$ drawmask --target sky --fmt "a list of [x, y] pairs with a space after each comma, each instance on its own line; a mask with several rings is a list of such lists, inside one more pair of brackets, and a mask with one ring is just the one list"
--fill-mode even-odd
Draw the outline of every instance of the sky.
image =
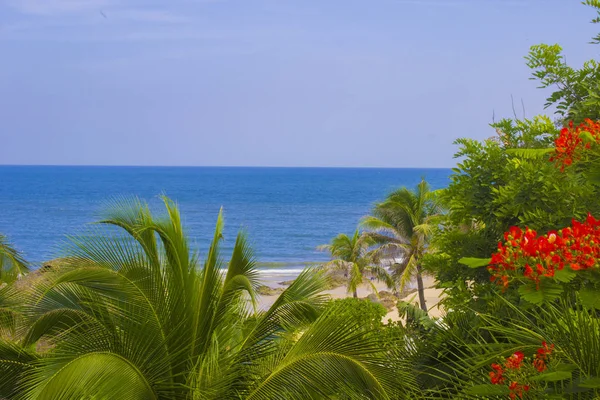
[[492, 136], [491, 120], [513, 116], [512, 102], [519, 117], [530, 117], [541, 112], [549, 91], [537, 89], [523, 58], [533, 43], [560, 43], [573, 67], [597, 55], [598, 47], [587, 43], [600, 27], [589, 23], [596, 13], [576, 0], [27, 0], [0, 0], [0, 164], [231, 166], [438, 167], [453, 167], [456, 147], [452, 142], [459, 137], [482, 139]]

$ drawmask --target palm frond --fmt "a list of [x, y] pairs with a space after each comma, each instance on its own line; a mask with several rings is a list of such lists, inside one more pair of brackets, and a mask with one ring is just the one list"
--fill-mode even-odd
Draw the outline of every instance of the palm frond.
[[117, 395], [119, 399], [136, 400], [149, 400], [158, 398], [149, 382], [145, 379], [144, 374], [127, 360], [115, 354], [92, 352], [73, 359], [47, 359], [40, 363], [35, 370], [26, 380], [33, 389], [26, 391], [25, 399], [40, 399], [65, 400], [77, 398], [113, 398]]
[[22, 256], [12, 245], [5, 236], [0, 235], [0, 286], [3, 284], [9, 284], [13, 282], [23, 275], [29, 272], [29, 268], [26, 262]]
[[393, 363], [388, 354], [384, 352], [377, 336], [367, 334], [356, 321], [349, 321], [340, 315], [339, 311], [334, 307], [318, 319], [297, 341], [279, 364], [251, 390], [246, 398], [251, 399], [304, 399], [309, 394], [315, 394], [311, 398], [328, 398], [335, 394], [344, 394], [352, 398], [379, 399], [389, 399], [389, 393], [402, 387], [409, 388], [413, 379], [400, 368], [394, 370], [384, 367]]

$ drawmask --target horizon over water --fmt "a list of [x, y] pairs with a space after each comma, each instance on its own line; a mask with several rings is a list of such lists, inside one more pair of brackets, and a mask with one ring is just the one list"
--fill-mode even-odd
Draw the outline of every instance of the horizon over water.
[[309, 263], [329, 260], [328, 254], [315, 250], [318, 245], [327, 243], [338, 233], [353, 233], [361, 216], [367, 215], [374, 203], [381, 200], [391, 191], [402, 186], [414, 187], [424, 176], [434, 190], [447, 186], [451, 169], [399, 168], [255, 167], [175, 167], [117, 166], [0, 166], [0, 231], [30, 262], [38, 264], [61, 255], [60, 247], [66, 236], [80, 233], [88, 223], [96, 221], [107, 202], [116, 197], [136, 196], [149, 202], [152, 210], [157, 213], [164, 212], [158, 195], [164, 193], [178, 203], [191, 246], [203, 259], [210, 243], [219, 209], [223, 206], [225, 219], [224, 240], [224, 259], [228, 260], [238, 229], [246, 230], [260, 265], [272, 275], [289, 275]]

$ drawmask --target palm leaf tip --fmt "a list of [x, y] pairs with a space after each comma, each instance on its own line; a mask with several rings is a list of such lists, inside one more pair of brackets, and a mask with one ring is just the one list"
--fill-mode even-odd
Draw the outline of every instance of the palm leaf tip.
[[5, 236], [0, 234], [0, 286], [4, 283], [8, 284], [13, 282], [23, 275], [28, 273], [30, 269], [22, 254], [14, 248]]

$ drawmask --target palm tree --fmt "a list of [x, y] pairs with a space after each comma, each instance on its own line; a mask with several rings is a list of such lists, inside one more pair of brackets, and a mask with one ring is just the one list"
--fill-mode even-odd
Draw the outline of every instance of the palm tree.
[[319, 250], [325, 250], [330, 252], [333, 260], [327, 264], [345, 271], [349, 279], [347, 285], [348, 293], [353, 293], [353, 297], [357, 299], [357, 288], [366, 281], [371, 284], [374, 291], [376, 291], [375, 287], [369, 279], [364, 276], [369, 273], [381, 280], [385, 281], [388, 287], [393, 287], [393, 282], [389, 274], [379, 264], [375, 254], [369, 250], [376, 242], [368, 236], [360, 235], [358, 228], [351, 237], [343, 233], [333, 238], [330, 244], [319, 246]]
[[0, 317], [3, 304], [10, 304], [22, 318], [0, 318], [0, 328], [11, 325], [13, 335], [0, 335], [0, 398], [49, 399], [97, 398], [148, 399], [250, 399], [355, 398], [387, 399], [395, 389], [407, 390], [414, 382], [398, 357], [397, 362], [381, 349], [381, 339], [365, 333], [359, 323], [337, 316], [335, 308], [327, 308], [327, 297], [320, 293], [328, 282], [322, 271], [307, 269], [285, 290], [267, 311], [256, 311], [256, 289], [259, 283], [253, 255], [243, 232], [238, 234], [229, 263], [223, 261], [220, 250], [223, 227], [222, 213], [218, 217], [213, 240], [202, 265], [197, 253], [191, 250], [176, 205], [165, 197], [166, 216], [155, 217], [144, 202], [137, 200], [118, 200], [88, 234], [71, 238], [60, 268], [46, 270], [29, 290], [23, 290], [16, 296], [9, 286], [0, 290]]
[[422, 258], [428, 247], [429, 240], [435, 226], [435, 218], [441, 211], [434, 192], [430, 191], [428, 183], [423, 178], [413, 191], [403, 187], [393, 192], [382, 202], [375, 205], [371, 216], [364, 217], [361, 221], [361, 226], [370, 231], [365, 234], [380, 245], [379, 250], [380, 255], [393, 253], [399, 251], [403, 254], [402, 262], [396, 265], [393, 272], [394, 279], [399, 282], [400, 292], [416, 276], [419, 301], [422, 310], [427, 311], [424, 293], [422, 274]]

